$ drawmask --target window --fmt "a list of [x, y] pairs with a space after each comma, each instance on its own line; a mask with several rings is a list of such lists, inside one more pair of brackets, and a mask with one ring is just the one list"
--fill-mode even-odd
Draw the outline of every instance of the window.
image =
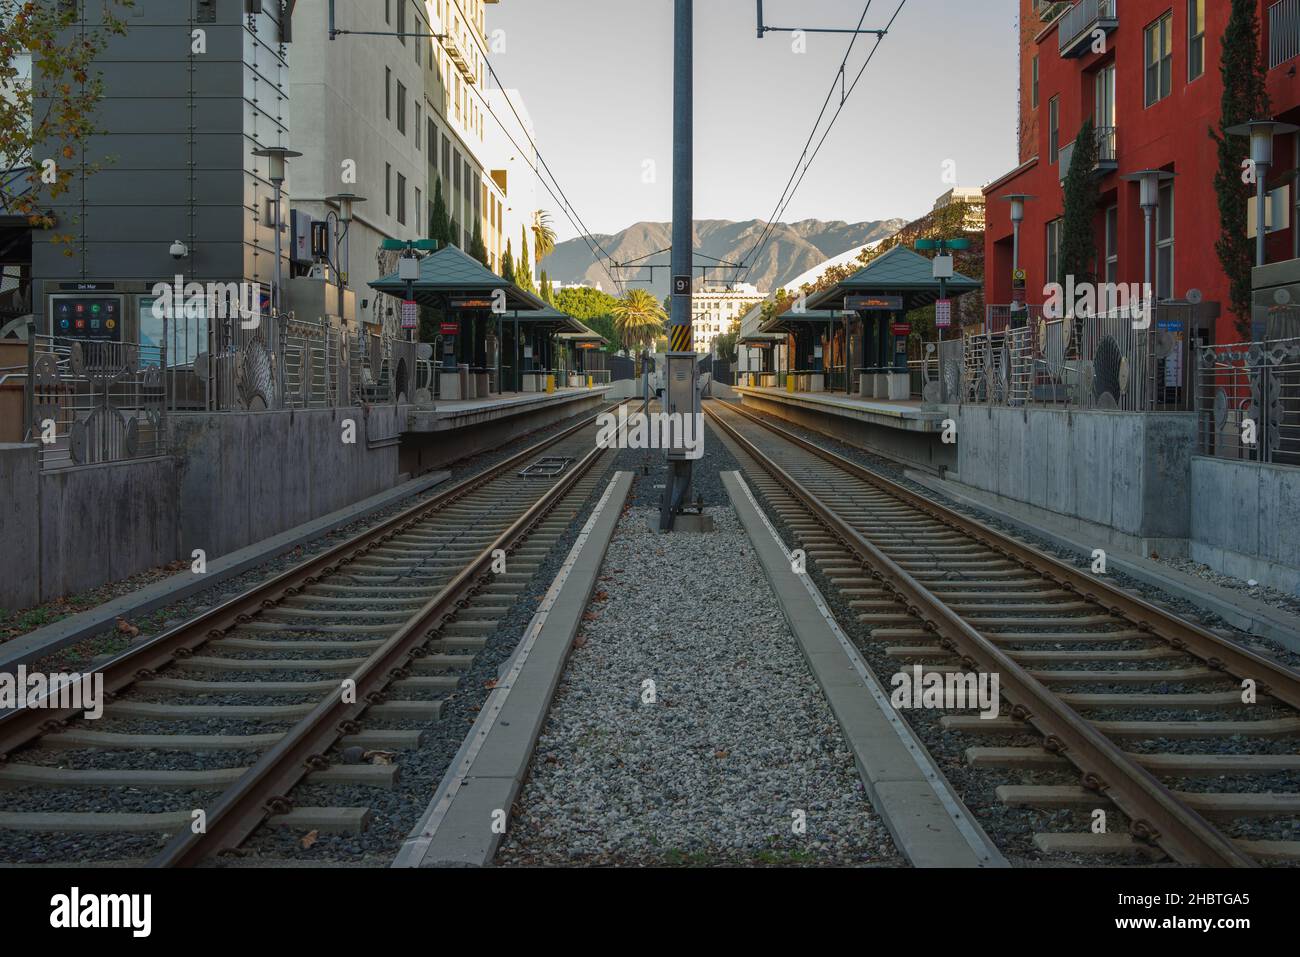
[[1146, 96], [1146, 106], [1150, 106], [1170, 95], [1172, 78], [1172, 13], [1167, 13], [1145, 30]]
[[1049, 101], [1049, 164], [1056, 164], [1058, 160], [1060, 143], [1059, 116], [1059, 96], [1054, 96]]
[[1105, 281], [1109, 283], [1118, 282], [1118, 206], [1111, 206], [1106, 210], [1105, 217]]
[[392, 172], [391, 164], [385, 163], [385, 207], [386, 215], [392, 215], [392, 190], [391, 186]]
[[385, 23], [391, 25], [392, 21], [392, 6], [393, 0], [383, 0], [385, 9]]
[[415, 190], [414, 207], [416, 220], [415, 222], [417, 233], [422, 234], [423, 232], [422, 222], [423, 206], [421, 189], [417, 187]]
[[397, 84], [397, 126], [399, 133], [405, 135], [406, 131], [406, 103], [407, 99], [405, 86], [399, 81]]
[[1048, 223], [1046, 229], [1046, 282], [1059, 282], [1059, 252], [1061, 225], [1061, 220], [1057, 219]]
[[442, 137], [442, 177], [446, 185], [450, 185], [449, 178], [451, 174], [450, 153], [450, 145], [448, 136], [445, 133]]
[[1039, 58], [1036, 54], [1032, 59], [1031, 70], [1031, 106], [1036, 110], [1039, 106]]
[[452, 168], [453, 174], [453, 183], [454, 189], [458, 194], [461, 190], [461, 158], [458, 151], [453, 150], [453, 156], [454, 156]]
[[397, 176], [397, 219], [400, 224], [406, 225], [406, 179], [404, 175], [400, 173]]
[[421, 108], [417, 102], [414, 111], [414, 123], [413, 128], [415, 139], [415, 147], [417, 151], [421, 150], [421, 143], [423, 130]]
[[1116, 123], [1115, 92], [1115, 66], [1113, 63], [1098, 71], [1095, 76], [1094, 83], [1095, 102], [1094, 107], [1094, 124], [1099, 129], [1109, 129], [1115, 127]]
[[406, 38], [404, 35], [406, 31], [406, 22], [407, 4], [408, 0], [396, 0], [397, 4], [397, 30], [399, 42], [406, 45]]
[[1169, 183], [1160, 187], [1156, 215], [1156, 298], [1161, 300], [1173, 298], [1174, 280], [1174, 197], [1173, 184]]
[[438, 135], [436, 126], [433, 121], [430, 119], [426, 121], [426, 141], [428, 145], [427, 151], [429, 163], [436, 173], [437, 169], [437, 157]]
[[1188, 0], [1188, 78], [1189, 82], [1198, 78], [1205, 72], [1205, 0]]
[[385, 113], [386, 119], [392, 119], [392, 99], [391, 95], [392, 77], [392, 72], [390, 68], [385, 67]]

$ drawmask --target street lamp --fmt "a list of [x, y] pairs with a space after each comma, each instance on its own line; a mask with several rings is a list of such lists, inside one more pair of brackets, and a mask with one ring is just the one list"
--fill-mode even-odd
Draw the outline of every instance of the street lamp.
[[1265, 245], [1266, 225], [1266, 176], [1273, 163], [1273, 136], [1290, 134], [1300, 131], [1300, 127], [1271, 120], [1254, 120], [1225, 129], [1228, 135], [1250, 137], [1250, 158], [1254, 167], [1257, 195], [1256, 266], [1264, 266], [1266, 259]]
[[282, 272], [281, 258], [282, 250], [282, 235], [281, 208], [283, 184], [286, 178], [287, 159], [301, 157], [303, 153], [280, 146], [255, 149], [252, 155], [268, 159], [269, 178], [274, 186], [274, 210], [275, 252], [274, 275], [272, 294], [272, 312], [278, 316], [280, 312]]
[[1162, 183], [1172, 180], [1175, 174], [1164, 170], [1154, 169], [1148, 169], [1122, 175], [1121, 179], [1139, 183], [1140, 189], [1139, 203], [1144, 213], [1144, 294], [1154, 297], [1152, 282], [1152, 233], [1153, 217], [1159, 205], [1159, 192]]
[[326, 202], [338, 206], [337, 215], [332, 210], [327, 216], [327, 220], [330, 215], [336, 216], [337, 224], [335, 229], [336, 241], [340, 245], [338, 285], [339, 289], [339, 316], [344, 317], [344, 291], [350, 266], [348, 237], [350, 230], [350, 224], [354, 217], [354, 205], [365, 202], [366, 198], [350, 193], [341, 193], [326, 198]]
[[[1013, 226], [1013, 275], [1019, 272], [1020, 229], [1025, 217], [1025, 202], [1037, 198], [1033, 195], [1013, 193], [1000, 197], [1011, 204], [1011, 219]], [[1015, 285], [1013, 281], [1012, 306], [1012, 312], [1017, 311], [1018, 302], [1015, 298], [1016, 292]]]

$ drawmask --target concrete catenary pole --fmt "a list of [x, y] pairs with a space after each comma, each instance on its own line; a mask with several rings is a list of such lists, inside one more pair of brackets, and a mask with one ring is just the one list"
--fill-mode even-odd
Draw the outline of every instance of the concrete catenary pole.
[[[693, 269], [693, 0], [675, 0], [674, 76], [673, 207], [672, 245], [670, 261], [673, 280], [669, 334], [670, 352], [689, 351], [693, 348], [691, 333], [691, 292], [689, 279]], [[669, 458], [661, 513], [661, 530], [671, 529], [675, 507], [687, 500], [691, 482], [692, 462], [687, 460]], [[687, 277], [686, 289], [679, 288], [680, 277]], [[665, 401], [668, 385], [665, 381]]]

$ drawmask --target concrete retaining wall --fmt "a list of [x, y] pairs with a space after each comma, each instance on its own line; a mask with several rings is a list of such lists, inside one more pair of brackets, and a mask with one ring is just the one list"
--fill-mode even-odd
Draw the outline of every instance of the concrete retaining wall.
[[1165, 554], [1185, 553], [1190, 532], [1188, 503], [1191, 452], [1195, 445], [1193, 413], [1146, 414], [952, 406], [949, 412], [958, 423], [957, 474], [948, 476], [963, 485], [1117, 532], [1124, 543], [1141, 550], [1163, 549]]
[[176, 559], [177, 521], [175, 506], [177, 464], [170, 456], [40, 472], [36, 445], [0, 445], [0, 482], [4, 490], [0, 506], [0, 608], [22, 608], [120, 579]]
[[1190, 465], [1191, 483], [1191, 557], [1219, 571], [1243, 579], [1254, 579], [1275, 588], [1300, 595], [1300, 468], [1266, 465], [1193, 455]]
[[[177, 505], [180, 516], [179, 553], [184, 556], [201, 547], [210, 559], [298, 525], [395, 486], [399, 480], [399, 430], [407, 407], [373, 406], [367, 419], [361, 408], [268, 411], [244, 414], [198, 413], [172, 415], [168, 420], [170, 448], [180, 463]], [[355, 425], [355, 444], [343, 443], [344, 423], [350, 419]]]
[[942, 443], [940, 432], [929, 430], [929, 422], [917, 422], [915, 428], [900, 428], [901, 422], [878, 424], [861, 418], [848, 416], [829, 410], [824, 412], [813, 406], [798, 406], [749, 391], [743, 395], [742, 405], [760, 413], [771, 415], [854, 446], [877, 452], [909, 465], [914, 465], [941, 474], [957, 465], [955, 446]]

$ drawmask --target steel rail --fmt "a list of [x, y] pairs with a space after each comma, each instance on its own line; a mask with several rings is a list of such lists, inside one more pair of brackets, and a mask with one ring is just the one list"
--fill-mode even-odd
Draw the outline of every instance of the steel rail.
[[1201, 659], [1209, 668], [1256, 682], [1256, 689], [1300, 711], [1300, 673], [1241, 647], [1032, 546], [1019, 541], [971, 517], [955, 512], [865, 467], [741, 409], [730, 406], [731, 410], [811, 453], [894, 496], [946, 526], [966, 535], [1024, 568], [1043, 575], [1067, 591], [1099, 604], [1113, 615], [1125, 619], [1135, 627], [1167, 642], [1175, 649]]
[[[1044, 736], [1046, 748], [1070, 760], [1081, 772], [1083, 786], [1110, 800], [1128, 816], [1134, 838], [1157, 843], [1175, 860], [1186, 865], [1250, 867], [1258, 866], [1227, 837], [1179, 799], [1148, 771], [1142, 768], [1015, 661], [956, 614], [947, 605], [877, 547], [718, 414], [711, 402], [705, 405], [708, 416], [757, 463], [818, 518], [863, 563], [866, 572], [921, 620], [926, 631], [936, 635], [942, 646], [959, 655], [965, 667], [998, 674], [1001, 694], [1012, 704], [1011, 717], [1031, 725]], [[820, 451], [779, 428], [756, 422], [813, 454]], [[826, 460], [839, 465], [833, 453]]]
[[464, 608], [498, 549], [509, 550], [519, 543], [557, 504], [607, 449], [598, 446], [590, 451], [532, 505], [363, 662], [331, 695], [291, 728], [206, 810], [206, 825], [201, 834], [187, 828], [176, 834], [149, 864], [154, 867], [194, 866], [216, 853], [239, 846], [268, 816], [291, 809], [290, 791], [306, 774], [329, 764], [325, 752], [341, 737], [358, 731], [365, 709], [384, 700], [383, 688], [392, 681], [409, 676], [409, 667], [432, 632]]
[[[134, 648], [129, 648], [96, 670], [103, 678], [105, 703], [110, 702], [138, 679], [152, 678], [157, 670], [191, 654], [209, 640], [220, 638], [230, 631], [299, 592], [301, 588], [337, 571], [343, 564], [362, 557], [385, 542], [539, 454], [546, 449], [592, 425], [599, 417], [599, 412], [459, 482], [433, 497], [415, 504], [367, 530], [275, 576]], [[10, 753], [45, 734], [60, 731], [81, 713], [81, 709], [44, 709], [29, 706], [0, 718], [0, 763], [6, 760]]]

